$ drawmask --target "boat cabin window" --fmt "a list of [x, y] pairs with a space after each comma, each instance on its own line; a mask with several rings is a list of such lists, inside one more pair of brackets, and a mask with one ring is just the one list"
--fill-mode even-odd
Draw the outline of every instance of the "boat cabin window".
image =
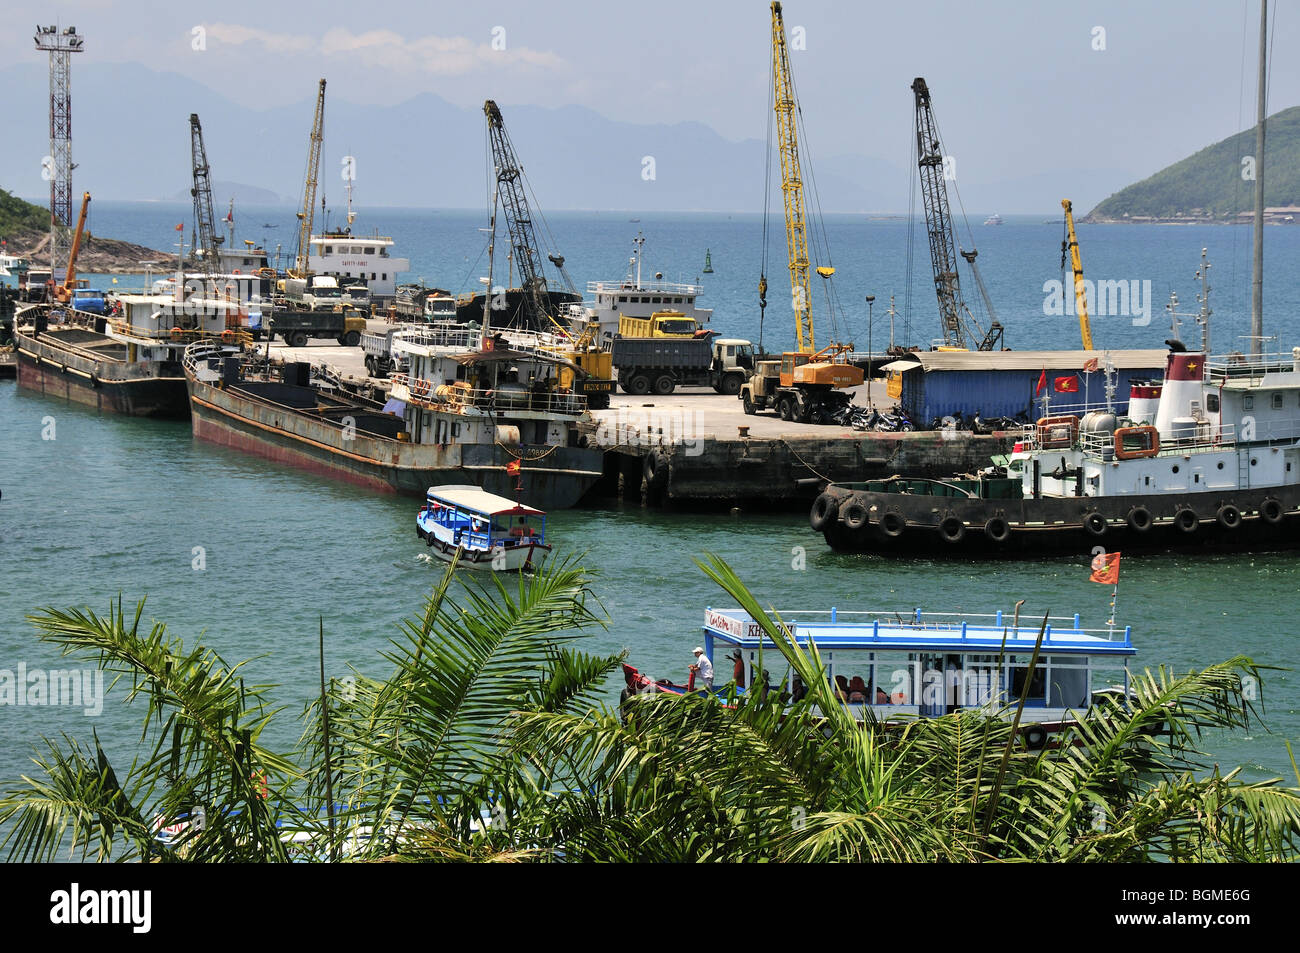
[[1276, 393], [1272, 395], [1272, 409], [1283, 409], [1283, 395], [1280, 393]]
[[[1008, 701], [1018, 700], [1024, 690], [1026, 678], [1028, 674], [1028, 657], [1018, 659], [1014, 656], [1009, 656], [1011, 676], [1010, 695]], [[1044, 667], [1039, 663], [1035, 667], [1026, 698], [1026, 705], [1040, 707], [1046, 705], [1046, 686], [1047, 682]]]
[[1220, 409], [1220, 399], [1218, 394], [1206, 394], [1206, 411], [1209, 413], [1219, 413]]
[[375, 254], [375, 247], [365, 247], [365, 254], [370, 255]]

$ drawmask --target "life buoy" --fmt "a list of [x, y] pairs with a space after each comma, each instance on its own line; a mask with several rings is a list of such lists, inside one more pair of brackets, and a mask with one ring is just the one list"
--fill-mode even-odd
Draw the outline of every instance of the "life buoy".
[[240, 275], [241, 273], [240, 269], [232, 269], [232, 274], [236, 275]]
[[853, 499], [840, 508], [840, 517], [845, 527], [852, 531], [861, 530], [869, 523], [869, 512], [865, 504], [861, 500]]
[[985, 524], [984, 531], [987, 537], [995, 543], [1001, 543], [1006, 541], [1010, 535], [1010, 527], [1007, 520], [1000, 516], [993, 516]]
[[809, 519], [812, 530], [820, 533], [836, 517], [839, 506], [839, 500], [830, 494], [823, 492], [815, 499], [811, 509]]
[[903, 516], [896, 512], [891, 511], [884, 514], [880, 521], [880, 528], [885, 535], [892, 538], [896, 538], [902, 535], [906, 526], [906, 522]]
[[1284, 512], [1282, 505], [1277, 499], [1270, 498], [1263, 501], [1259, 509], [1259, 514], [1265, 522], [1275, 525], [1281, 522]]
[[1044, 727], [1040, 725], [1030, 725], [1023, 730], [1022, 734], [1027, 749], [1032, 750], [1042, 750], [1046, 745], [1048, 737], [1048, 733]]
[[946, 542], [954, 544], [959, 543], [964, 537], [966, 528], [964, 522], [955, 516], [949, 516], [940, 522], [938, 529], [940, 535]]
[[230, 344], [235, 342], [235, 332], [227, 330], [221, 333], [221, 339], [223, 343]]
[[1126, 520], [1128, 527], [1135, 532], [1140, 533], [1145, 533], [1151, 528], [1153, 521], [1150, 511], [1145, 506], [1136, 506], [1131, 509], [1127, 515]]
[[1225, 504], [1220, 506], [1216, 513], [1216, 518], [1219, 524], [1225, 529], [1234, 530], [1240, 526], [1242, 521], [1242, 516], [1240, 511], [1235, 505], [1229, 504]]
[[1173, 525], [1182, 532], [1189, 534], [1197, 530], [1200, 522], [1196, 513], [1189, 508], [1184, 507], [1178, 510], [1173, 517]]
[[1089, 513], [1084, 519], [1083, 524], [1084, 529], [1091, 535], [1095, 537], [1103, 536], [1108, 531], [1108, 523], [1105, 517], [1101, 514], [1097, 512]]
[[170, 332], [170, 336], [173, 341], [180, 341], [183, 337], [183, 332], [181, 328], [173, 327]]

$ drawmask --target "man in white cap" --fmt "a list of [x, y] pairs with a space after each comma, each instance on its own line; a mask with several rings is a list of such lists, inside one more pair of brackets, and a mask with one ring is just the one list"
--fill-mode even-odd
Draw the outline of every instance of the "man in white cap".
[[703, 648], [697, 646], [693, 651], [696, 661], [689, 670], [697, 674], [696, 683], [696, 688], [708, 691], [712, 691], [714, 673], [713, 664], [705, 654]]

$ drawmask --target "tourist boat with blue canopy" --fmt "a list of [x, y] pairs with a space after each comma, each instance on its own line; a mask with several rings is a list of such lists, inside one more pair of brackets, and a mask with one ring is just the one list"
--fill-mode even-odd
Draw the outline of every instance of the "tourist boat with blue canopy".
[[460, 550], [459, 566], [478, 570], [513, 571], [538, 568], [553, 548], [545, 540], [546, 512], [485, 491], [474, 485], [430, 486], [425, 503], [416, 515], [417, 533], [441, 560], [449, 561]]
[[[1136, 654], [1130, 627], [1082, 628], [1079, 614], [1025, 623], [1001, 612], [985, 615], [883, 610], [846, 611], [833, 608], [824, 611], [778, 612], [792, 641], [802, 648], [816, 647], [836, 696], [861, 721], [892, 723], [975, 708], [1000, 717], [1014, 711], [1022, 694], [1026, 694], [1022, 733], [1028, 748], [1045, 748], [1052, 735], [1079, 721], [1103, 695], [1128, 699], [1130, 684], [1128, 660]], [[705, 614], [702, 648], [715, 667], [713, 692], [724, 698], [757, 684], [793, 703], [805, 697], [806, 689], [797, 673], [788, 673], [783, 684], [770, 685], [766, 670], [784, 659], [761, 625], [741, 609], [708, 609]], [[653, 680], [624, 664], [627, 689], [623, 697], [658, 692], [682, 694], [696, 689], [693, 675], [686, 685]], [[1036, 665], [1029, 666], [1042, 629], [1042, 641]]]

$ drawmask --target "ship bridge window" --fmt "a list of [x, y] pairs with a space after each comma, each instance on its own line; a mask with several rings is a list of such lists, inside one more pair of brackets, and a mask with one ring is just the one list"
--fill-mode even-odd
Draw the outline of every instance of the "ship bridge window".
[[656, 296], [652, 298], [651, 297], [650, 302], [656, 304], [662, 303], [660, 296]]
[[329, 255], [333, 253], [333, 246], [327, 245], [323, 247], [323, 254]]
[[388, 250], [387, 246], [382, 246], [379, 250], [379, 257], [388, 257]]
[[625, 295], [618, 298], [619, 303], [627, 303], [629, 298]]
[[372, 245], [365, 248], [365, 254], [370, 255], [375, 254], [375, 249]]

